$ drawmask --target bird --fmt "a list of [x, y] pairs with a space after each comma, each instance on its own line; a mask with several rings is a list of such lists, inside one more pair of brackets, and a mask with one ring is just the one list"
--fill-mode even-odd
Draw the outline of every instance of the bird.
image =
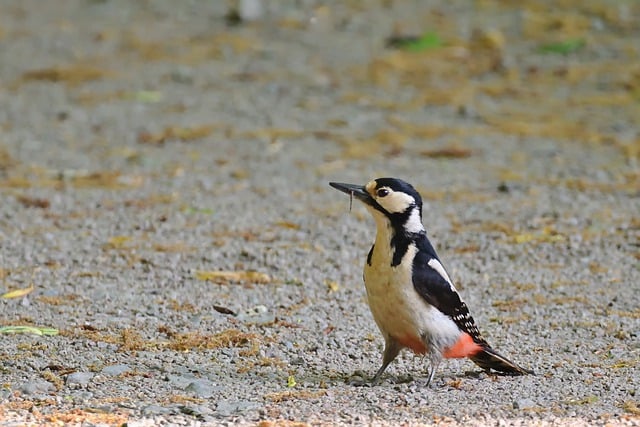
[[429, 239], [422, 220], [422, 198], [412, 185], [398, 178], [376, 178], [364, 185], [330, 182], [331, 187], [348, 194], [363, 203], [376, 222], [376, 238], [367, 255], [363, 273], [368, 305], [385, 342], [381, 366], [370, 381], [376, 385], [389, 365], [403, 349], [408, 349], [419, 355], [426, 355], [430, 361], [430, 370], [426, 386], [429, 386], [441, 361], [448, 358], [469, 358], [487, 373], [492, 370], [507, 375], [526, 375], [534, 372], [518, 365], [495, 351], [482, 336], [466, 304], [461, 298]]

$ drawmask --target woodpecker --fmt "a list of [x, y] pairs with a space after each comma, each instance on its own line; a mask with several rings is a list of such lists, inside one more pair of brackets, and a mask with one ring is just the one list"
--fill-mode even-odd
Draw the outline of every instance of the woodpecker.
[[331, 182], [331, 186], [363, 202], [375, 220], [377, 231], [375, 241], [367, 256], [364, 268], [364, 280], [368, 303], [374, 319], [385, 340], [382, 364], [372, 379], [373, 384], [378, 382], [382, 374], [403, 348], [409, 349], [417, 354], [427, 355], [431, 363], [427, 386], [431, 383], [437, 368], [443, 358], [469, 358], [486, 372], [492, 370], [511, 375], [525, 375], [533, 372], [517, 365], [494, 350], [482, 336], [465, 303], [461, 298], [428, 238], [422, 222], [422, 198], [413, 186], [402, 180], [394, 178], [379, 178], [369, 182], [365, 186]]

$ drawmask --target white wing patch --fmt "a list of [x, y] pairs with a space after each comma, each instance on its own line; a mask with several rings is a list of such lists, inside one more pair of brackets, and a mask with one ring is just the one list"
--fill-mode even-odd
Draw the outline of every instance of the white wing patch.
[[457, 292], [446, 271], [440, 262], [435, 258], [431, 258], [428, 262], [428, 265], [439, 273], [447, 282], [450, 286], [453, 292]]

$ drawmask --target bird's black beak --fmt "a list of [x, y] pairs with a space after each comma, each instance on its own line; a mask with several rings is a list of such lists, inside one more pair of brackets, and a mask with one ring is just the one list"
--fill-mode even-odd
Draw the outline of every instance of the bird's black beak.
[[334, 188], [356, 198], [361, 201], [369, 205], [372, 205], [376, 202], [366, 190], [364, 186], [344, 183], [330, 182], [329, 185]]

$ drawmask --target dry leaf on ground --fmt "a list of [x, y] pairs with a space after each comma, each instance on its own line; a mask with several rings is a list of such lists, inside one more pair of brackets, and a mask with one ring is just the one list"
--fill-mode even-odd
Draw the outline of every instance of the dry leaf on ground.
[[204, 138], [210, 135], [216, 127], [212, 125], [201, 125], [203, 126], [186, 127], [172, 126], [166, 127], [163, 131], [158, 133], [142, 132], [138, 135], [138, 142], [144, 144], [162, 144], [169, 140], [175, 140], [184, 142]]
[[13, 290], [0, 295], [0, 298], [9, 299], [15, 298], [19, 298], [27, 295], [33, 291], [34, 289], [34, 284], [32, 283], [29, 287], [20, 289]]
[[432, 158], [446, 158], [450, 159], [459, 158], [467, 158], [472, 155], [472, 151], [469, 149], [458, 147], [452, 146], [454, 147], [448, 147], [430, 150], [421, 151], [421, 155]]
[[232, 282], [240, 283], [241, 282], [262, 283], [263, 284], [272, 282], [270, 276], [264, 273], [253, 271], [196, 271], [195, 276], [198, 280], [210, 281], [215, 283], [226, 284]]

